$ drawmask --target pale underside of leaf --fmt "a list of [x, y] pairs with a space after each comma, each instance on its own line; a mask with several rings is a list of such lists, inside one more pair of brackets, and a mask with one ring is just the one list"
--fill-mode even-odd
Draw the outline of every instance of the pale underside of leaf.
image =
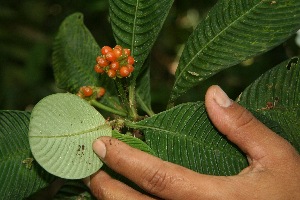
[[84, 100], [74, 95], [66, 93], [67, 94], [59, 94], [51, 95], [41, 100], [34, 108], [31, 116], [31, 120], [29, 128], [29, 139], [32, 152], [36, 160], [49, 172], [60, 177], [70, 179], [79, 179], [90, 175], [98, 170], [102, 165], [102, 163], [92, 149], [92, 144], [94, 140], [101, 136], [111, 136], [111, 127], [105, 123], [105, 120], [98, 111], [91, 106]]
[[192, 87], [222, 70], [232, 66], [248, 58], [259, 54], [266, 51], [283, 42], [300, 28], [300, 2], [297, 0], [291, 0], [287, 1], [283, 0], [274, 1], [268, 0], [228, 0], [220, 0], [211, 11], [205, 20], [200, 23], [189, 39], [183, 52], [175, 75], [176, 79], [171, 96], [171, 102]]

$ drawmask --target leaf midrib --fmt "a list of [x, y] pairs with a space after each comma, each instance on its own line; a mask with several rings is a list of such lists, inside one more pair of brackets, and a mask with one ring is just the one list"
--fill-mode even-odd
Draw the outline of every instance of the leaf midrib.
[[[183, 138], [194, 143], [198, 144], [200, 147], [200, 144], [203, 148], [203, 146], [207, 146], [211, 151], [218, 150], [218, 149], [213, 148], [213, 146], [208, 143], [203, 142], [203, 144], [201, 141], [192, 139], [191, 137], [186, 135], [184, 136], [175, 132], [159, 128], [150, 126], [138, 125], [137, 128], [144, 129], [149, 129], [161, 132], [164, 132], [169, 135], [175, 136], [181, 138]], [[228, 153], [232, 156], [236, 156], [237, 155], [232, 152], [232, 151], [228, 151], [230, 152], [226, 152]]]
[[174, 85], [176, 85], [178, 81], [185, 71], [187, 67], [189, 67], [194, 60], [198, 57], [198, 55], [202, 53], [204, 49], [206, 49], [211, 43], [215, 41], [215, 39], [219, 37], [221, 35], [227, 30], [230, 28], [242, 18], [245, 16], [262, 3], [265, 1], [260, 1], [259, 3], [255, 5], [250, 9], [231, 23], [224, 29], [220, 32], [207, 43], [206, 44], [205, 46], [198, 51], [198, 53], [196, 53], [183, 69], [182, 69], [175, 82]]
[[90, 129], [84, 130], [77, 132], [76, 132], [72, 134], [67, 134], [67, 133], [60, 135], [55, 135], [53, 136], [45, 134], [47, 135], [31, 135], [28, 137], [35, 138], [57, 138], [70, 137], [86, 134], [88, 133], [97, 131], [101, 129], [110, 128], [110, 126], [106, 124], [102, 124], [104, 125], [100, 125]]
[[133, 24], [132, 32], [132, 36], [131, 49], [132, 55], [134, 55], [134, 49], [135, 33], [136, 27], [137, 15], [139, 4], [139, 0], [137, 0], [135, 10]]

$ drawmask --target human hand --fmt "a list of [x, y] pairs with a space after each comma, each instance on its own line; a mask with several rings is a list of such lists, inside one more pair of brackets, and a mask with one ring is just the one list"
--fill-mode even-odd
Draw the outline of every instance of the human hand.
[[231, 100], [227, 96], [218, 86], [213, 86], [208, 89], [206, 95], [205, 102], [208, 114], [215, 127], [231, 141], [237, 145], [247, 156], [249, 161], [249, 166], [243, 170], [238, 175], [232, 176], [215, 176], [200, 174], [175, 164], [165, 161], [136, 149], [130, 147], [124, 143], [116, 139], [108, 137], [103, 137], [95, 141], [93, 145], [93, 149], [106, 164], [116, 172], [126, 177], [135, 183], [148, 193], [154, 195], [150, 197], [135, 190], [123, 183], [110, 177], [107, 173], [101, 170], [91, 176], [87, 183], [94, 195], [99, 199], [107, 200], [138, 199], [173, 199], [171, 200], [194, 199], [241, 199], [245, 200], [250, 199], [282, 199], [286, 200], [293, 199], [300, 199], [300, 157], [298, 152], [285, 140], [269, 129], [259, 121], [247, 110]]

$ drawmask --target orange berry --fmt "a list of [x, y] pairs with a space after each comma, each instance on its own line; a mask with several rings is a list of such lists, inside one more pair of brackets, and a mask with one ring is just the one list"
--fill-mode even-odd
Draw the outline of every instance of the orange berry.
[[109, 61], [104, 58], [105, 57], [98, 56], [97, 59], [96, 59], [99, 66], [104, 67], [109, 65]]
[[126, 56], [130, 56], [131, 52], [131, 50], [129, 49], [123, 49], [124, 53]]
[[111, 78], [115, 78], [117, 73], [116, 74], [116, 70], [110, 69], [107, 71], [107, 75]]
[[123, 77], [128, 77], [130, 74], [130, 72], [127, 66], [122, 66], [119, 71], [120, 76]]
[[128, 56], [127, 60], [128, 64], [133, 65], [135, 61], [133, 57], [132, 56]]
[[106, 55], [106, 60], [110, 61], [111, 62], [117, 61], [116, 60], [117, 58], [114, 52], [112, 50], [110, 53], [109, 51]]
[[118, 49], [122, 50], [122, 46], [118, 45], [117, 44], [114, 48], [114, 49]]
[[98, 64], [97, 63], [94, 67], [94, 71], [97, 73], [101, 74], [104, 73], [104, 69]]
[[130, 73], [132, 73], [134, 71], [134, 67], [132, 65], [128, 64], [127, 66]]
[[122, 50], [118, 48], [114, 48], [113, 51], [116, 57], [116, 59], [117, 59], [122, 56]]
[[112, 62], [110, 66], [110, 69], [117, 70], [119, 69], [119, 62], [117, 61], [113, 62]]
[[105, 92], [106, 92], [105, 88], [101, 87], [99, 87], [99, 90], [97, 96], [99, 98], [103, 96], [104, 96]]
[[101, 50], [102, 55], [106, 55], [107, 53], [112, 51], [112, 48], [108, 46], [103, 46]]
[[82, 88], [81, 86], [81, 90], [84, 96], [87, 97], [91, 96], [93, 93], [93, 89], [91, 87], [87, 86], [83, 86]]

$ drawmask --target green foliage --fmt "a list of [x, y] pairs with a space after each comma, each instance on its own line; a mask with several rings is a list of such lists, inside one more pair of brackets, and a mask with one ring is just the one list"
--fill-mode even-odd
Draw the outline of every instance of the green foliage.
[[[248, 165], [246, 157], [238, 148], [217, 131], [208, 118], [203, 101], [189, 102], [172, 107], [179, 96], [206, 79], [223, 70], [254, 56], [265, 52], [282, 43], [300, 28], [300, 2], [296, 0], [219, 0], [207, 16], [196, 28], [190, 36], [183, 51], [175, 76], [175, 81], [170, 98], [169, 110], [156, 114], [152, 111], [150, 81], [151, 51], [173, 2], [166, 0], [144, 0], [140, 1], [128, 0], [109, 0], [109, 17], [116, 44], [130, 49], [136, 61], [134, 74], [128, 78], [112, 80], [105, 75], [97, 75], [93, 70], [100, 48], [92, 35], [83, 22], [83, 14], [75, 13], [66, 18], [61, 24], [53, 45], [53, 61], [54, 75], [57, 86], [69, 92], [76, 93], [80, 87], [85, 85], [106, 87], [106, 95], [100, 99], [86, 98], [86, 102], [72, 94], [58, 94], [49, 96], [42, 100], [35, 106], [31, 115], [29, 129], [29, 144], [27, 136], [30, 113], [11, 111], [0, 111], [0, 135], [0, 169], [4, 172], [0, 176], [0, 180], [4, 183], [0, 188], [1, 193], [13, 198], [23, 198], [46, 186], [54, 178], [48, 172], [67, 179], [78, 179], [86, 177], [98, 170], [103, 165], [92, 149], [92, 142], [97, 138], [104, 135], [115, 137], [131, 146], [151, 154], [201, 173], [219, 175], [232, 175], [237, 174]], [[261, 76], [242, 93], [238, 102], [250, 110], [265, 124], [290, 142], [300, 151], [299, 108], [300, 81], [299, 57], [294, 57], [275, 67]], [[81, 197], [92, 198], [81, 183], [71, 181], [66, 183], [55, 198], [60, 199], [72, 199]], [[105, 166], [104, 169], [115, 177], [120, 177]], [[125, 133], [125, 132], [140, 135], [141, 140]], [[106, 121], [102, 116], [103, 113], [108, 116]], [[37, 161], [32, 159], [31, 151]], [[44, 171], [41, 166], [48, 171]]]
[[299, 104], [300, 100], [300, 63], [298, 57], [294, 57], [282, 63], [265, 73], [249, 86], [245, 90], [240, 96], [238, 102], [242, 105], [253, 111], [258, 115], [262, 115], [272, 122], [277, 124], [283, 129], [284, 133], [282, 136], [288, 140], [300, 153], [300, 124], [299, 120], [300, 114], [300, 108]]
[[0, 111], [0, 172], [1, 170], [0, 179], [0, 195], [6, 199], [23, 199], [29, 196], [33, 193], [46, 186], [52, 181], [54, 180], [54, 177], [48, 173], [34, 160], [30, 150], [28, 139], [28, 129], [30, 113], [19, 111]]
[[204, 104], [201, 102], [196, 102], [194, 103], [188, 103], [179, 105], [167, 111], [158, 114], [137, 123], [135, 128], [142, 130], [145, 136], [145, 140], [160, 158], [186, 167], [198, 172], [207, 174], [224, 175], [231, 175], [239, 173], [244, 168], [247, 166], [247, 162], [246, 157], [220, 134], [217, 131], [210, 122], [206, 113]]
[[111, 136], [111, 127], [106, 124], [105, 120], [98, 111], [91, 106], [84, 100], [72, 94], [62, 94], [57, 94], [51, 95], [41, 100], [34, 108], [31, 115], [29, 130], [29, 142], [33, 154], [38, 163], [49, 172], [60, 177], [70, 179], [80, 179], [88, 176], [99, 170], [103, 163], [102, 162], [93, 151], [92, 144], [94, 140], [101, 136]]
[[121, 141], [133, 147], [141, 150], [147, 153], [154, 155], [156, 155], [154, 151], [144, 142], [140, 139], [127, 134], [122, 134], [117, 131], [113, 130], [112, 135], [112, 137], [116, 138]]
[[283, 0], [276, 1], [266, 0], [220, 0], [209, 13], [207, 17], [197, 27], [188, 40], [179, 62], [178, 68], [175, 75], [176, 79], [169, 102], [175, 101], [177, 97], [202, 81], [212, 76], [218, 72], [256, 55], [266, 51], [283, 42], [293, 34], [300, 28], [300, 2], [297, 0], [291, 0], [287, 1]]
[[150, 116], [154, 114], [151, 107], [151, 103], [150, 86], [150, 70], [149, 65], [144, 72], [142, 72], [138, 80], [137, 81], [137, 85], [136, 96], [137, 102], [140, 108], [144, 111]]
[[53, 46], [53, 66], [56, 83], [58, 87], [74, 93], [78, 91], [79, 87], [86, 85], [97, 85], [98, 81], [96, 73], [93, 73], [93, 67], [95, 63], [95, 59], [98, 54], [100, 48], [89, 31], [85, 26], [83, 22], [83, 15], [80, 13], [75, 13], [66, 18], [63, 22], [60, 27]]
[[135, 66], [136, 70], [135, 76], [137, 76], [154, 43], [161, 28], [170, 9], [172, 5], [174, 0], [163, 0], [159, 1], [155, 0], [143, 0], [139, 1], [125, 0], [109, 0], [109, 7], [111, 23], [116, 42], [116, 43], [132, 50], [132, 54], [135, 58], [137, 62]]

